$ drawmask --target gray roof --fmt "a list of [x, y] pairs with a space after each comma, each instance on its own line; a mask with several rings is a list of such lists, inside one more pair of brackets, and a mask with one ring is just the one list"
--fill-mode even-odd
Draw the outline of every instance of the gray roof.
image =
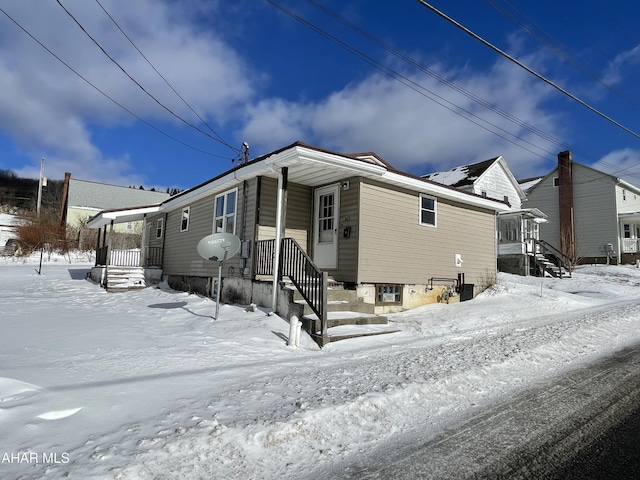
[[156, 204], [161, 202], [169, 198], [169, 194], [161, 192], [111, 185], [94, 182], [74, 179], [72, 177], [69, 181], [68, 202], [68, 207], [78, 207], [93, 208], [101, 210], [108, 209], [117, 209]]

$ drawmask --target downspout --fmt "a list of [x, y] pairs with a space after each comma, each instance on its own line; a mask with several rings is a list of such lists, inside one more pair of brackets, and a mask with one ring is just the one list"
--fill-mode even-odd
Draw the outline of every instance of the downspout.
[[285, 209], [283, 208], [285, 199], [285, 193], [287, 188], [288, 176], [288, 167], [283, 167], [278, 174], [277, 204], [276, 215], [276, 230], [274, 250], [273, 269], [273, 281], [272, 304], [272, 313], [275, 313], [277, 309], [278, 291], [278, 286], [280, 274], [280, 266], [281, 246], [284, 228], [284, 219]]
[[[160, 269], [164, 272], [165, 245], [166, 241], [167, 227], [167, 221], [168, 213], [165, 213], [164, 217], [163, 217], [162, 248], [162, 252]], [[164, 273], [160, 274], [164, 276]]]

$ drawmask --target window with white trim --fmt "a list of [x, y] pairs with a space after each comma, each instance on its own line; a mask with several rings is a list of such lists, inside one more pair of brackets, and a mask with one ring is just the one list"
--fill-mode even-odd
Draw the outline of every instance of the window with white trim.
[[181, 218], [181, 226], [180, 231], [187, 231], [189, 226], [190, 207], [186, 207], [182, 209]]
[[420, 195], [420, 224], [425, 225], [436, 226], [436, 199], [428, 196]]
[[158, 239], [162, 238], [163, 234], [164, 219], [161, 218], [157, 220], [156, 229], [156, 239]]
[[215, 197], [214, 224], [213, 233], [235, 233], [237, 201], [237, 188], [219, 195]]

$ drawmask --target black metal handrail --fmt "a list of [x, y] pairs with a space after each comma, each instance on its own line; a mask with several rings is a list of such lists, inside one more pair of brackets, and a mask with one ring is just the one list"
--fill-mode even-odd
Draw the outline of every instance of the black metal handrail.
[[144, 267], [162, 267], [162, 257], [163, 251], [162, 247], [145, 247]]
[[311, 309], [317, 315], [320, 322], [320, 332], [322, 336], [326, 336], [327, 330], [327, 282], [328, 274], [322, 271], [318, 268], [295, 240], [291, 238], [284, 238], [281, 245], [280, 266], [280, 276], [287, 276], [296, 287]]
[[527, 252], [535, 254], [539, 252], [546, 256], [547, 251], [550, 253], [549, 259], [552, 260], [559, 270], [559, 277], [562, 278], [564, 269], [568, 272], [570, 278], [573, 267], [571, 260], [568, 256], [544, 240], [540, 240], [533, 238], [528, 238], [524, 241], [527, 246], [530, 241], [533, 245], [533, 252]]
[[105, 245], [105, 246], [97, 248], [96, 251], [96, 259], [95, 266], [105, 266], [107, 265], [107, 261], [109, 257], [109, 249], [108, 245]]
[[254, 275], [273, 275], [274, 267], [273, 263], [275, 254], [275, 239], [269, 240], [261, 240], [256, 242]]

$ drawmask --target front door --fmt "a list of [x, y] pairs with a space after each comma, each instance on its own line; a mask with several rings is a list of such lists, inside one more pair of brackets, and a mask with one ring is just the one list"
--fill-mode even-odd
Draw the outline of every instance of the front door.
[[315, 264], [321, 268], [337, 268], [338, 243], [339, 203], [339, 184], [329, 186], [316, 189], [314, 199], [314, 242], [313, 259]]

